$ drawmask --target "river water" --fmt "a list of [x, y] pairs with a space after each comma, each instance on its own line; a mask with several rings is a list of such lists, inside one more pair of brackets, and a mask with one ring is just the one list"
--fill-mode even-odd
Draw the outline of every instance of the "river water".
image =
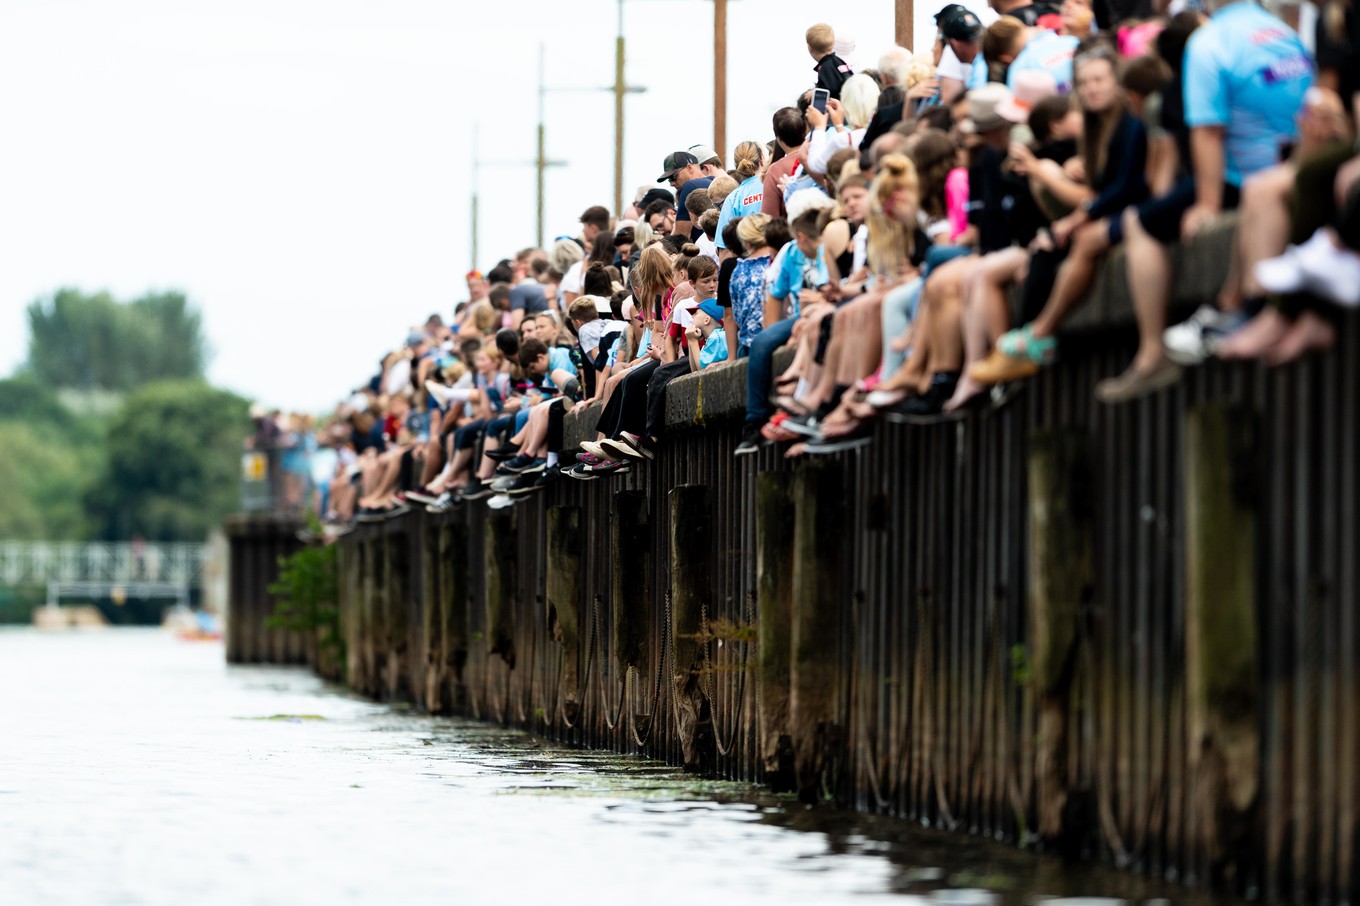
[[651, 761], [554, 747], [523, 734], [366, 703], [297, 669], [227, 667], [219, 644], [181, 642], [156, 629], [51, 633], [0, 629], [0, 904], [340, 904], [891, 903], [1031, 904], [1044, 895], [1120, 896], [1137, 905], [1168, 896], [1176, 903], [1215, 902], [1120, 873], [1072, 869], [998, 844], [908, 828], [904, 822], [801, 806], [748, 785], [698, 780]]

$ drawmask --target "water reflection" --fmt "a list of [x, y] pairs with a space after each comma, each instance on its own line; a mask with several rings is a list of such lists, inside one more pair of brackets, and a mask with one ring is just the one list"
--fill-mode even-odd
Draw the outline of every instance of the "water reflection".
[[[0, 904], [52, 903], [616, 903], [1034, 903], [1041, 895], [1112, 895], [1138, 902], [1168, 893], [1124, 874], [1073, 870], [996, 844], [918, 830], [900, 821], [802, 806], [754, 787], [690, 777], [652, 761], [553, 747], [522, 734], [462, 721], [432, 718], [355, 699], [298, 670], [224, 667], [220, 647], [178, 643], [154, 630], [56, 635], [10, 630], [0, 637]], [[1201, 901], [1173, 889], [1176, 902]]]

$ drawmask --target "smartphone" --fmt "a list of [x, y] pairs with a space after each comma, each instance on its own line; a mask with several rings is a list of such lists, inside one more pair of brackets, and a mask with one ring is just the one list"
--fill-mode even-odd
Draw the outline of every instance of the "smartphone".
[[826, 89], [818, 88], [814, 90], [811, 105], [824, 114], [827, 109], [827, 105], [829, 97], [829, 91]]

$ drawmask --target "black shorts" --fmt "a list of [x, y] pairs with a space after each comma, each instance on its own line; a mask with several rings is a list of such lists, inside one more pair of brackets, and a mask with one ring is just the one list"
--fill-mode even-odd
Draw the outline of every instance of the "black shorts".
[[[1180, 240], [1182, 217], [1195, 203], [1197, 196], [1194, 178], [1187, 176], [1177, 181], [1168, 194], [1144, 202], [1136, 207], [1137, 216], [1143, 229], [1162, 244], [1170, 244]], [[1232, 210], [1238, 206], [1241, 194], [1237, 187], [1225, 183], [1222, 194], [1222, 210]], [[1114, 245], [1123, 241], [1122, 215], [1110, 221], [1110, 240]]]

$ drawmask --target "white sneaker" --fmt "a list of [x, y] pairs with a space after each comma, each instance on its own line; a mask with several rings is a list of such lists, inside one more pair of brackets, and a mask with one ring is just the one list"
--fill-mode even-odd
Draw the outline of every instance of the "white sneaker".
[[1260, 286], [1269, 293], [1278, 294], [1290, 294], [1302, 291], [1306, 285], [1306, 279], [1295, 249], [1292, 245], [1280, 256], [1259, 261], [1254, 267], [1253, 273]]
[[492, 509], [498, 510], [513, 506], [515, 502], [513, 498], [507, 494], [503, 493], [490, 498], [487, 502], [487, 506]]
[[1354, 307], [1360, 304], [1360, 256], [1348, 249], [1340, 247], [1334, 241], [1329, 230], [1319, 230], [1299, 251], [1298, 260], [1308, 287], [1318, 295], [1343, 306]]
[[1163, 342], [1168, 358], [1181, 366], [1193, 366], [1201, 364], [1212, 354], [1215, 345], [1245, 324], [1247, 319], [1243, 313], [1225, 313], [1210, 305], [1206, 304], [1200, 306], [1189, 319], [1164, 331]]

